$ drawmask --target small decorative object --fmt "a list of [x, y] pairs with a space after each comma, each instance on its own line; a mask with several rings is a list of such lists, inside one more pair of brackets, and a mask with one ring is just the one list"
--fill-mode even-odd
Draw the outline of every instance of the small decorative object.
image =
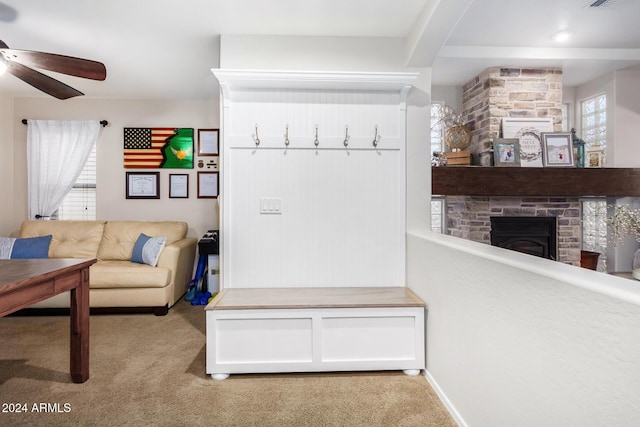
[[434, 151], [432, 156], [431, 165], [436, 167], [445, 166], [447, 165], [447, 159], [444, 154], [440, 151]]
[[640, 212], [636, 209], [632, 209], [625, 205], [619, 205], [614, 207], [614, 211], [613, 216], [608, 219], [613, 232], [613, 236], [615, 239], [619, 239], [629, 235], [633, 236], [636, 240], [640, 241]]
[[525, 118], [502, 118], [502, 134], [503, 138], [518, 138], [520, 143], [520, 154], [521, 166], [526, 167], [543, 167], [541, 132], [553, 132], [553, 123], [552, 119]]
[[471, 162], [471, 152], [465, 151], [472, 143], [472, 131], [463, 124], [463, 117], [452, 108], [446, 105], [441, 105], [440, 110], [439, 117], [442, 117], [430, 127], [432, 131], [444, 132], [444, 139], [445, 145], [452, 151], [443, 153], [449, 165], [469, 165]]
[[494, 162], [495, 166], [518, 167], [520, 166], [519, 141], [517, 138], [501, 139], [497, 138], [493, 140], [493, 146]]
[[445, 155], [450, 165], [470, 165], [471, 161], [471, 152], [464, 150], [471, 145], [472, 139], [472, 132], [465, 125], [456, 125], [446, 130], [445, 136], [445, 143], [451, 150], [450, 152], [446, 152]]
[[574, 165], [572, 134], [567, 132], [542, 132], [541, 134], [543, 149], [543, 165], [546, 167], [573, 167]]
[[591, 145], [587, 151], [586, 157], [587, 161], [586, 166], [590, 168], [599, 168], [603, 167], [604, 157], [604, 150], [598, 141]]
[[585, 142], [581, 139], [576, 136], [576, 131], [574, 127], [571, 130], [574, 156], [576, 167], [583, 168], [585, 167]]
[[126, 199], [160, 199], [160, 193], [159, 172], [126, 172]]

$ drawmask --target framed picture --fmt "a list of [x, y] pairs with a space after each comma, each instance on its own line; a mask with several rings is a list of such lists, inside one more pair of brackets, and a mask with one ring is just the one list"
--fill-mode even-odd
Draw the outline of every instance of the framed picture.
[[573, 153], [572, 136], [570, 132], [544, 132], [541, 134], [543, 146], [543, 162], [545, 167], [573, 167], [575, 166]]
[[218, 196], [219, 187], [218, 172], [197, 172], [198, 187], [198, 191], [197, 198], [217, 198]]
[[553, 123], [552, 119], [546, 118], [502, 118], [502, 138], [516, 138], [519, 140], [520, 158], [520, 164], [524, 167], [543, 167], [543, 162], [541, 132], [553, 132]]
[[494, 158], [494, 162], [495, 166], [520, 167], [520, 159], [519, 140], [516, 138], [503, 139], [497, 138], [493, 140]]
[[198, 156], [219, 156], [219, 129], [198, 129]]
[[586, 153], [586, 167], [591, 168], [599, 168], [603, 167], [604, 161], [604, 151], [600, 143], [596, 141], [591, 146]]
[[126, 172], [126, 199], [160, 199], [160, 193], [159, 172]]
[[189, 198], [189, 174], [169, 174], [169, 198]]
[[124, 169], [153, 169], [157, 168], [180, 169], [194, 169], [194, 128], [124, 128]]

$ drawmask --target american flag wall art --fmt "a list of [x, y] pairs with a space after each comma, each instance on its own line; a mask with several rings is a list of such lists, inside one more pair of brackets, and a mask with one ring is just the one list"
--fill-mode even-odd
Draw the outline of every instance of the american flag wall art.
[[137, 169], [172, 168], [193, 168], [194, 128], [124, 128], [124, 168]]

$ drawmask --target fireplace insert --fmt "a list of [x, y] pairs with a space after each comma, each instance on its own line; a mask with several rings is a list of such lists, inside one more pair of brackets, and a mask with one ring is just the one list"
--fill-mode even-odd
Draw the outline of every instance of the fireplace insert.
[[513, 250], [540, 257], [555, 260], [557, 259], [557, 217], [513, 217], [497, 216], [490, 218], [491, 224], [491, 231], [490, 235], [491, 245]]

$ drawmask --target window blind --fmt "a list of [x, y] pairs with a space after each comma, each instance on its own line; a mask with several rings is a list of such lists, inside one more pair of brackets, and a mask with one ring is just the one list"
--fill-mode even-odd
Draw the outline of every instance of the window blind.
[[84, 168], [69, 194], [66, 196], [53, 219], [68, 220], [96, 220], [96, 149], [95, 145], [90, 155]]

